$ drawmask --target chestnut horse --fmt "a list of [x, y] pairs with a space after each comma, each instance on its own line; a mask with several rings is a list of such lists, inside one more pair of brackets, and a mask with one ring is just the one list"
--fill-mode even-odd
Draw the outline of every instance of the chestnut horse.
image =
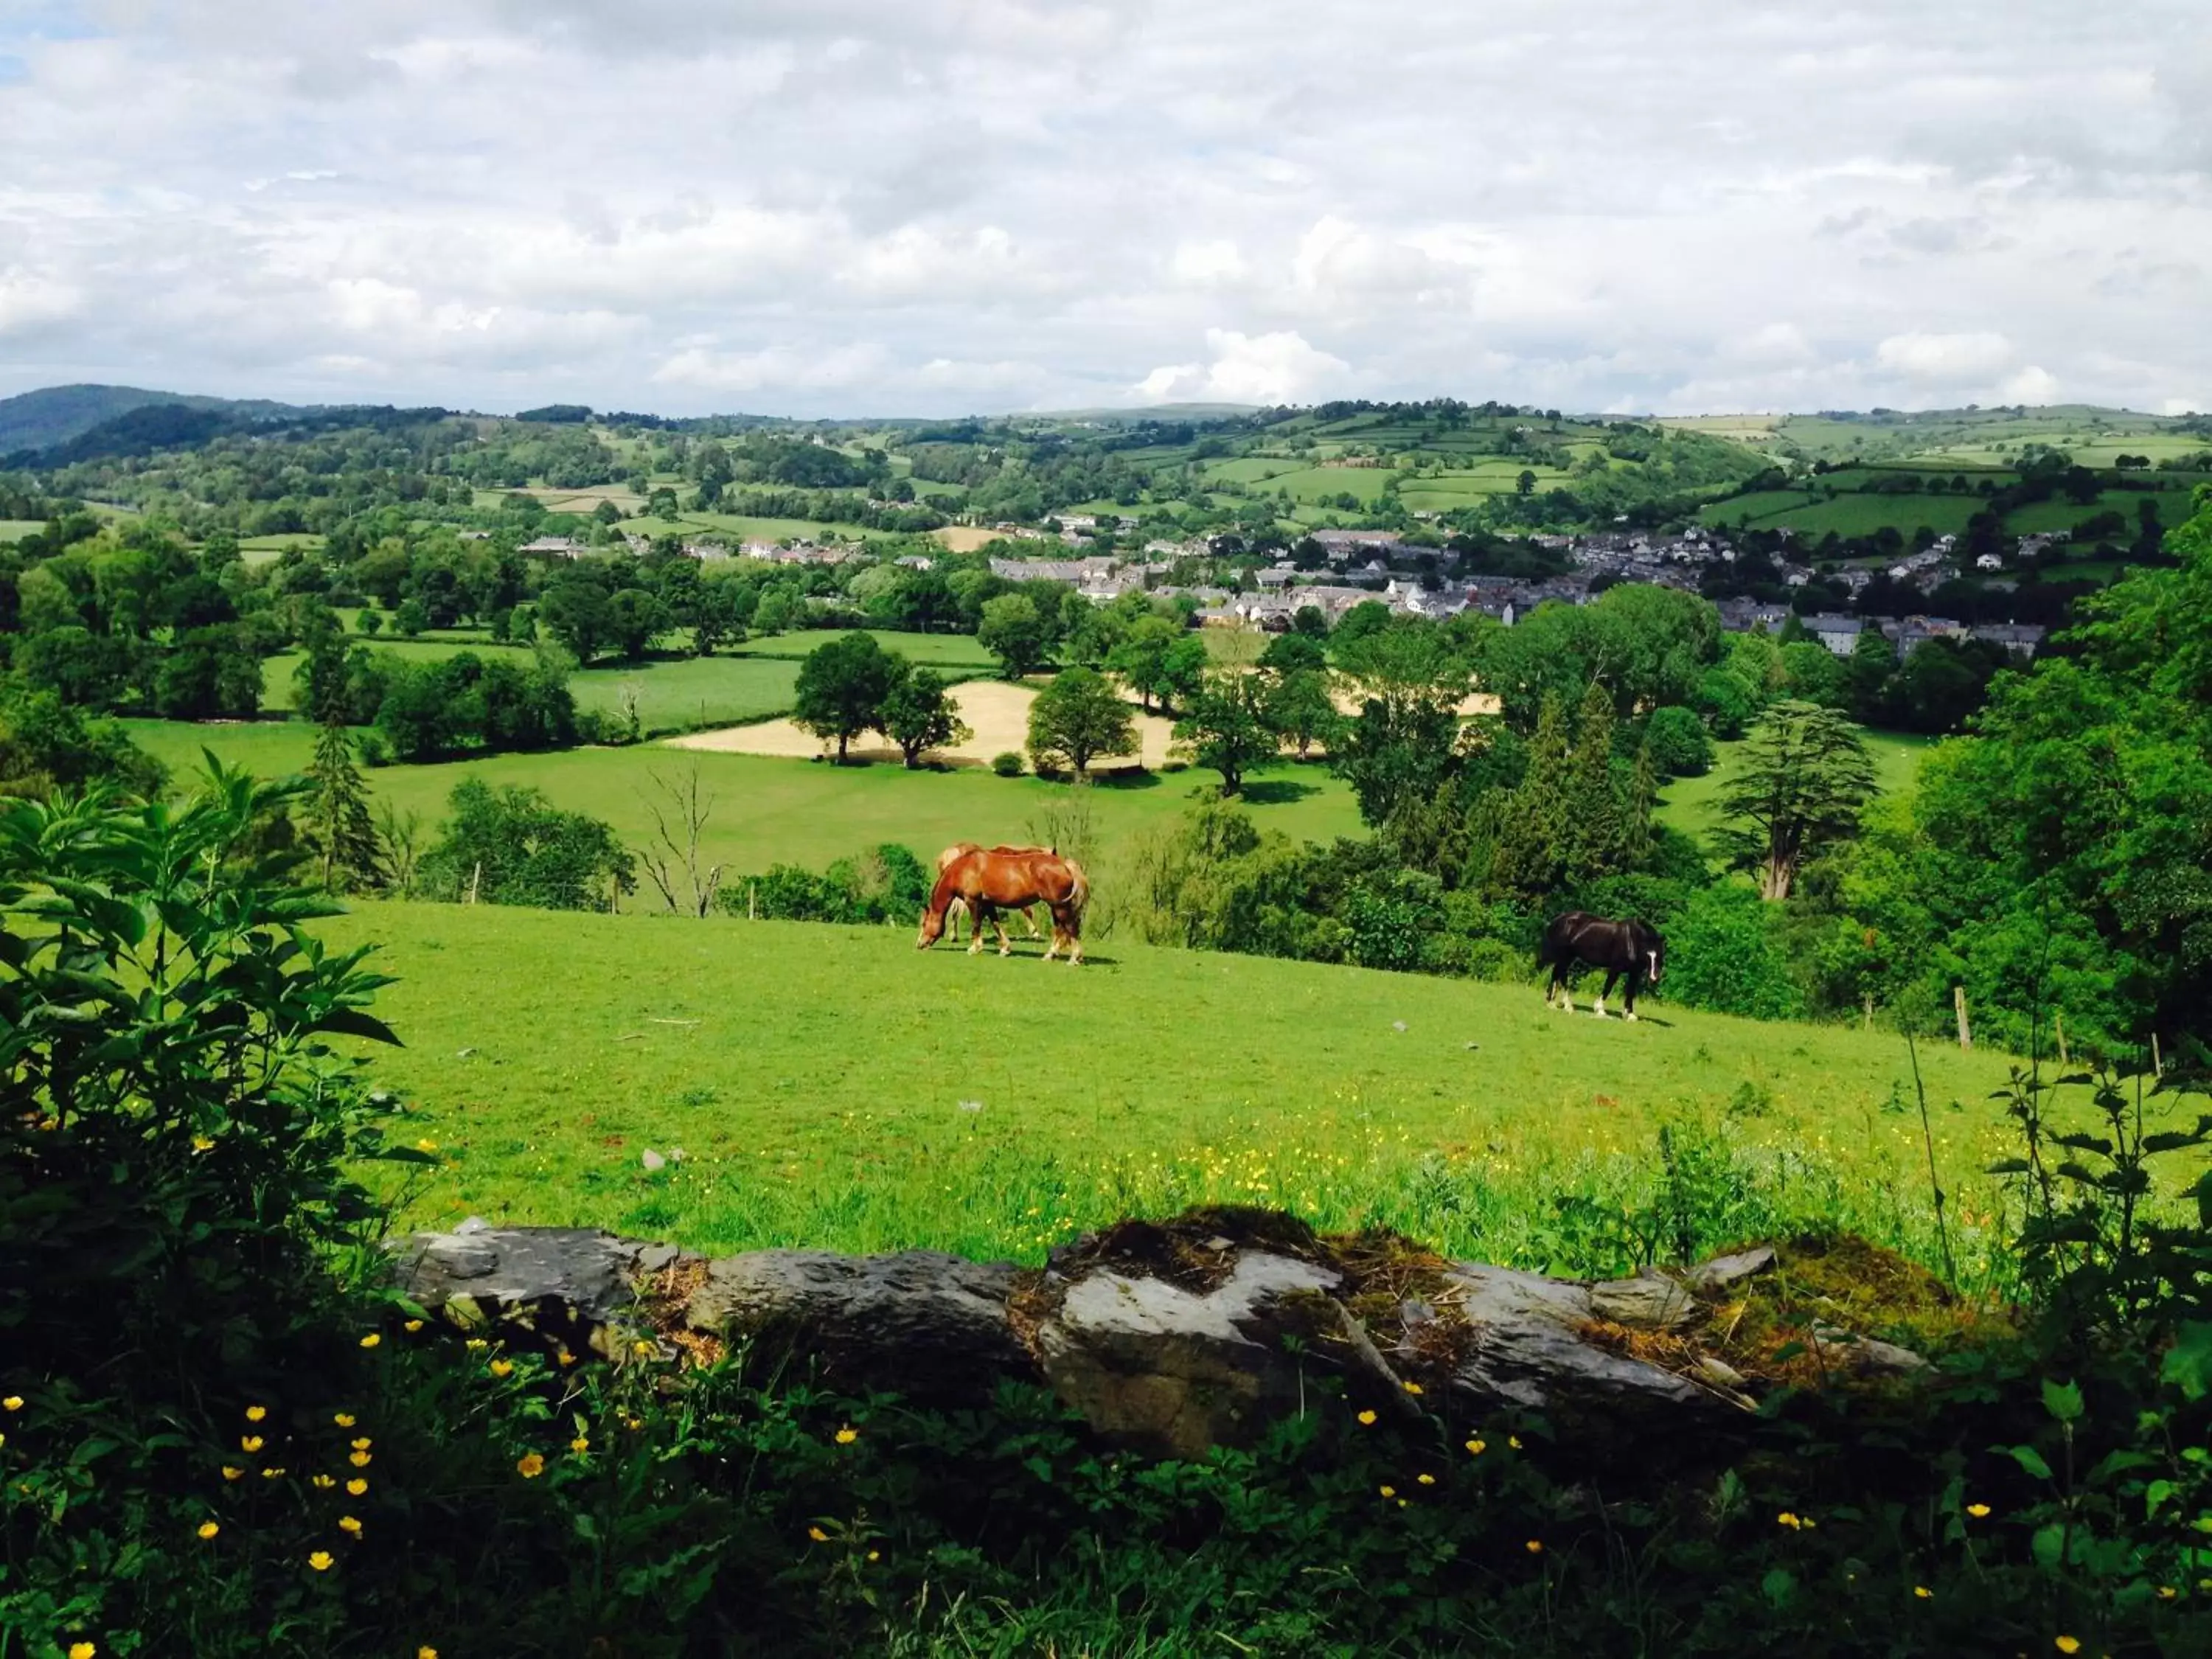
[[[1049, 908], [1053, 922], [1053, 938], [1042, 958], [1048, 961], [1066, 945], [1071, 966], [1082, 961], [1081, 919], [1090, 893], [1086, 877], [1076, 862], [1049, 851], [980, 849], [959, 854], [941, 872], [920, 926], [916, 946], [926, 951], [943, 935], [950, 907], [956, 899], [964, 903], [974, 921], [996, 924], [1000, 912], [1042, 902]], [[979, 927], [971, 933], [969, 954], [981, 953], [981, 939]], [[1002, 928], [1000, 955], [1011, 954]]]
[[[936, 872], [941, 875], [955, 860], [966, 854], [984, 850], [979, 843], [963, 842], [949, 846], [939, 854], [936, 861]], [[969, 912], [965, 901], [955, 896], [947, 912], [948, 927], [955, 944], [958, 942], [957, 920]], [[1025, 853], [1052, 853], [1054, 848], [1033, 845], [1001, 844], [991, 850], [1004, 854]], [[1030, 909], [1026, 907], [1018, 911], [1031, 940], [1042, 939]], [[1002, 920], [994, 919], [1000, 937], [1003, 955], [1008, 944]], [[977, 923], [970, 915], [969, 926], [971, 940]]]

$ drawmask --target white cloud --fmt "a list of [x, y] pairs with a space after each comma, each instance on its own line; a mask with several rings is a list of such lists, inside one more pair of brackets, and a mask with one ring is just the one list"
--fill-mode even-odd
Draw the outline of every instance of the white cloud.
[[1298, 332], [1287, 331], [1252, 337], [1233, 331], [1209, 328], [1206, 340], [1213, 357], [1210, 362], [1170, 365], [1153, 369], [1135, 388], [1146, 399], [1164, 402], [1228, 402], [1268, 404], [1311, 401], [1345, 388], [1351, 367], [1341, 359], [1313, 347]]
[[0, 85], [0, 393], [68, 379], [111, 379], [232, 393], [505, 406], [578, 398], [611, 407], [934, 413], [1170, 396], [1260, 401], [1328, 395], [1493, 397], [1580, 409], [1921, 404], [2037, 394], [2159, 407], [2212, 383], [2212, 339], [2196, 325], [2212, 295], [2212, 128], [2203, 115], [2212, 57], [2174, 39], [2167, 0], [2120, 0], [2093, 14], [2050, 0], [1863, 0], [1849, 9], [1716, 7], [1693, 0], [1526, 0], [1509, 21], [1452, 7], [1417, 44], [1361, 9], [1305, 0], [1116, 6], [1092, 0], [385, 0], [307, 9], [276, 0], [83, 0], [88, 29], [43, 36], [0, 7], [0, 54], [23, 67]]
[[1999, 386], [2002, 400], [2007, 403], [2033, 405], [2053, 404], [2060, 400], [2060, 385], [2056, 377], [2037, 365], [2027, 365], [2005, 379]]
[[2004, 370], [2015, 358], [2013, 345], [2003, 335], [1991, 332], [1950, 333], [1913, 332], [1892, 336], [1879, 342], [1875, 356], [1879, 365], [1919, 386], [1945, 386], [1982, 382]]

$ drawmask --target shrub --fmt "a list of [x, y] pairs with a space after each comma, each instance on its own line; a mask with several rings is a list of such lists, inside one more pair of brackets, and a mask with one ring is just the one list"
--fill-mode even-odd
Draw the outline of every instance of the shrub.
[[1654, 769], [1664, 777], [1698, 776], [1710, 769], [1714, 756], [1713, 744], [1702, 722], [1692, 710], [1676, 704], [1653, 709], [1646, 723], [1644, 737]]
[[1667, 932], [1668, 954], [1662, 994], [1689, 1006], [1767, 1019], [1788, 1018], [1802, 1013], [1802, 994], [1770, 930], [1769, 908], [1747, 887], [1725, 883], [1694, 893]]
[[1013, 778], [1021, 776], [1026, 769], [1023, 756], [1015, 751], [1002, 751], [993, 757], [989, 763], [994, 774], [1003, 778]]

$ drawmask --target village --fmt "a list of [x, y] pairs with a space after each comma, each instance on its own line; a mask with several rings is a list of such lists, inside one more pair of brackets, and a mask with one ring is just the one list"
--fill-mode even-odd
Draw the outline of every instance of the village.
[[[1472, 609], [1509, 627], [1544, 603], [1586, 604], [1610, 586], [1639, 583], [1696, 592], [1711, 566], [1734, 563], [1739, 550], [1723, 532], [1695, 527], [1678, 532], [1620, 532], [1532, 536], [1526, 540], [1567, 567], [1546, 579], [1443, 574], [1453, 556], [1385, 529], [1321, 528], [1303, 538], [1294, 551], [1300, 562], [1241, 568], [1234, 588], [1222, 584], [1224, 567], [1242, 549], [1220, 537], [1146, 540], [1138, 550], [1085, 552], [1103, 533], [1125, 539], [1139, 529], [1136, 519], [1061, 515], [1043, 529], [1008, 523], [989, 526], [1001, 542], [1039, 545], [1036, 556], [992, 556], [990, 568], [1004, 580], [1061, 581], [1093, 603], [1106, 604], [1133, 592], [1188, 601], [1198, 626], [1283, 633], [1310, 607], [1332, 628], [1355, 605], [1377, 600], [1399, 614], [1443, 621]], [[1734, 596], [1716, 601], [1724, 629], [1778, 634], [1795, 614], [1805, 635], [1841, 658], [1852, 655], [1869, 630], [1887, 640], [1899, 659], [1927, 639], [1983, 640], [2021, 658], [2033, 657], [2047, 630], [2032, 623], [1962, 621], [1929, 613], [1872, 618]], [[872, 557], [864, 544], [805, 538], [728, 542], [707, 536], [682, 543], [683, 553], [707, 563], [739, 558], [787, 565], [836, 567]], [[1947, 536], [1885, 563], [1831, 563], [1820, 574], [1857, 597], [1881, 574], [1927, 593], [1962, 570], [1955, 537]], [[533, 556], [573, 558], [605, 550], [578, 538], [544, 537], [519, 550]], [[1782, 586], [1801, 590], [1815, 578], [1811, 562], [1786, 556], [1776, 562]], [[1990, 588], [2010, 588], [2004, 559], [1984, 552], [1973, 572]], [[2065, 537], [2063, 532], [2019, 537], [2014, 558], [2023, 565]], [[652, 538], [629, 532], [620, 539], [641, 556], [653, 547]], [[932, 556], [908, 553], [897, 563], [928, 569]]]

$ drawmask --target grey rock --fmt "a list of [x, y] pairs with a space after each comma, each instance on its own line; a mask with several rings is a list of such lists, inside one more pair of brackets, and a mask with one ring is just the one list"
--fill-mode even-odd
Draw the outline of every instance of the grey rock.
[[643, 1151], [641, 1160], [643, 1169], [648, 1172], [656, 1172], [665, 1167], [667, 1159], [661, 1154], [650, 1147]]
[[1241, 1254], [1227, 1279], [1209, 1291], [1193, 1291], [1168, 1281], [1099, 1269], [1073, 1281], [1054, 1314], [1039, 1325], [1035, 1340], [1047, 1382], [1095, 1430], [1121, 1444], [1157, 1455], [1193, 1458], [1213, 1445], [1249, 1442], [1273, 1415], [1295, 1408], [1298, 1395], [1298, 1366], [1279, 1339], [1289, 1327], [1280, 1317], [1285, 1297], [1295, 1292], [1325, 1294], [1341, 1282], [1335, 1272], [1272, 1253]]
[[1018, 1279], [1012, 1263], [977, 1263], [939, 1252], [913, 1250], [877, 1257], [821, 1252], [770, 1250], [713, 1261], [686, 1308], [685, 1321], [694, 1330], [787, 1340], [822, 1359], [840, 1382], [886, 1388], [921, 1398], [985, 1399], [1002, 1376], [1036, 1377], [1036, 1368], [1009, 1323], [1006, 1305]]
[[1702, 1293], [1723, 1290], [1772, 1266], [1776, 1255], [1771, 1247], [1761, 1246], [1747, 1251], [1715, 1258], [1697, 1267], [1687, 1275], [1690, 1286]]
[[532, 1322], [549, 1317], [587, 1328], [608, 1325], [632, 1311], [647, 1253], [654, 1253], [664, 1267], [685, 1258], [672, 1248], [622, 1237], [596, 1229], [492, 1228], [472, 1218], [451, 1232], [418, 1234], [394, 1246], [394, 1276], [401, 1291], [425, 1309], [444, 1312], [453, 1322], [471, 1325], [510, 1319]]

